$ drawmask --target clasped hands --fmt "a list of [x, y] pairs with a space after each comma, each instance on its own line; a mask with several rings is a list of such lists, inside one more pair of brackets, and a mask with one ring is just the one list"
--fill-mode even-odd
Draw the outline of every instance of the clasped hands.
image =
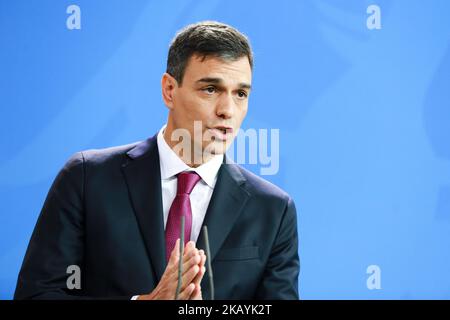
[[[205, 266], [206, 256], [203, 250], [196, 249], [194, 241], [189, 241], [185, 246], [182, 261], [183, 268], [181, 288], [178, 299], [183, 300], [202, 300], [202, 294], [200, 284], [206, 270]], [[160, 281], [154, 290], [148, 294], [138, 296], [137, 300], [174, 300], [178, 283], [178, 268], [180, 256], [179, 254], [180, 248], [180, 240], [178, 239], [173, 250], [172, 251], [166, 268], [162, 276]]]

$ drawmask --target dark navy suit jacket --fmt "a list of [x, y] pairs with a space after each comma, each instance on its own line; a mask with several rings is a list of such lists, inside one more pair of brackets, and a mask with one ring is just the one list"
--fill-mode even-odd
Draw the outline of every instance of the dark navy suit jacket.
[[[83, 298], [130, 299], [133, 295], [149, 293], [155, 288], [165, 269], [166, 260], [159, 157], [155, 136], [143, 142], [101, 150], [92, 150], [76, 153], [66, 164], [55, 179], [46, 199], [30, 241], [18, 279], [14, 299], [74, 299]], [[207, 225], [209, 237], [216, 299], [298, 299], [298, 285], [299, 265], [296, 209], [293, 200], [284, 191], [237, 165], [226, 160], [221, 166], [213, 194], [207, 210], [203, 225]], [[81, 289], [68, 289], [66, 283], [68, 277], [67, 268], [71, 265], [78, 265], [81, 271]], [[204, 299], [209, 299], [208, 274], [206, 273], [201, 284]], [[197, 242], [197, 248], [205, 248], [202, 231]]]

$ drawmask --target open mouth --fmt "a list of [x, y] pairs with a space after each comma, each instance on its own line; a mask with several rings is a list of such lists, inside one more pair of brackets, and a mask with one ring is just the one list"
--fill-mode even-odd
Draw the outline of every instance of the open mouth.
[[227, 133], [231, 133], [232, 132], [232, 128], [230, 127], [222, 126], [218, 126], [213, 128], [219, 130], [225, 134]]

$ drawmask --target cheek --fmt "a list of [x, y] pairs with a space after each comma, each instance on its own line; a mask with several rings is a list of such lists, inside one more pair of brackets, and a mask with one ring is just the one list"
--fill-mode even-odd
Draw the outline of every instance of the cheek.
[[242, 107], [238, 109], [239, 111], [239, 119], [240, 123], [242, 122], [246, 115], [248, 110], [248, 103], [244, 103], [246, 104], [242, 106]]
[[190, 95], [184, 94], [179, 96], [176, 102], [176, 114], [184, 120], [189, 120], [189, 121], [195, 118], [196, 116], [196, 112], [198, 104], [197, 100], [194, 96]]
[[186, 115], [190, 120], [205, 121], [210, 118], [214, 116], [214, 103], [209, 100], [200, 98], [200, 97], [193, 96], [185, 101], [185, 109]]

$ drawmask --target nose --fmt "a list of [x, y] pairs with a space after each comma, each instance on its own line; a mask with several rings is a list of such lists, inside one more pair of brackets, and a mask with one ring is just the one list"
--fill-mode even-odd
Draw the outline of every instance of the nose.
[[216, 112], [217, 116], [226, 119], [232, 118], [234, 114], [235, 104], [234, 100], [231, 94], [222, 94], [220, 98], [217, 102]]

